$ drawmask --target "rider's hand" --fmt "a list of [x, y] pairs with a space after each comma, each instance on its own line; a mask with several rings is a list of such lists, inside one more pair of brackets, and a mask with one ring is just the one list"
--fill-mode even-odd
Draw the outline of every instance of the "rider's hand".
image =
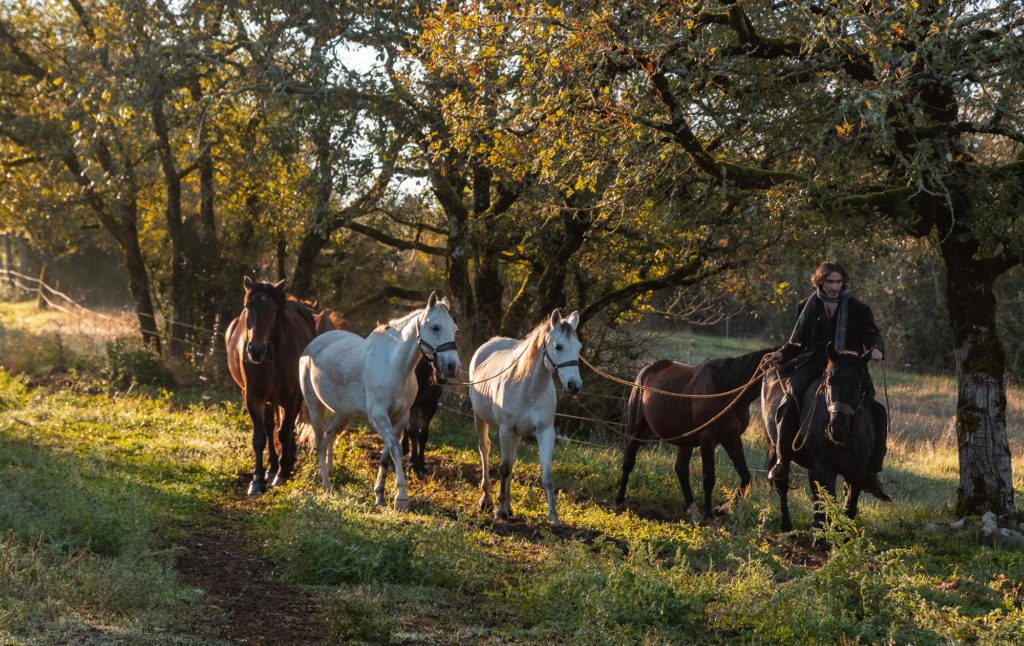
[[766, 355], [766, 363], [769, 367], [773, 367], [777, 365], [781, 362], [782, 358], [782, 353], [779, 351], [775, 351], [770, 354]]
[[883, 358], [883, 354], [878, 348], [873, 348], [871, 351], [871, 359], [877, 361], [881, 361]]

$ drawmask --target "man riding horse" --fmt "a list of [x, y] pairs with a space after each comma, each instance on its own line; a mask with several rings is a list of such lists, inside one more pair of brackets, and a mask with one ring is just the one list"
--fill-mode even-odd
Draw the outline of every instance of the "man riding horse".
[[[787, 480], [800, 423], [800, 403], [807, 388], [822, 376], [827, 364], [826, 346], [830, 343], [838, 350], [870, 351], [872, 360], [882, 361], [885, 347], [870, 308], [862, 302], [849, 296], [849, 273], [835, 261], [826, 261], [819, 266], [811, 278], [816, 292], [798, 304], [799, 315], [789, 340], [783, 347], [769, 355], [767, 361], [769, 367], [785, 363], [783, 372], [789, 374], [785, 395], [776, 414], [779, 433], [777, 461], [768, 474], [769, 479], [776, 482]], [[859, 486], [879, 499], [890, 500], [878, 480], [886, 450], [886, 409], [874, 400], [874, 386], [869, 382], [867, 396], [871, 402], [878, 432], [868, 465], [868, 472]]]

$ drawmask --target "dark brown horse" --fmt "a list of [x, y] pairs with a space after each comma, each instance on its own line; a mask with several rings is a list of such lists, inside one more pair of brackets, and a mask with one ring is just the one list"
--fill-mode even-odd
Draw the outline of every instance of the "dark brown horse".
[[[313, 314], [306, 305], [285, 295], [282, 281], [274, 284], [255, 282], [245, 276], [244, 281], [245, 296], [243, 313], [229, 324], [225, 337], [229, 368], [233, 378], [242, 389], [247, 410], [252, 420], [252, 443], [255, 464], [248, 494], [263, 494], [267, 489], [267, 477], [271, 478], [271, 487], [283, 484], [292, 474], [296, 460], [295, 423], [303, 402], [298, 376], [298, 359], [305, 347], [315, 335], [316, 323]], [[273, 438], [269, 443], [269, 470], [264, 473], [263, 450], [267, 445], [267, 429], [276, 433], [281, 449], [280, 463]]]
[[[709, 359], [695, 366], [670, 359], [659, 359], [646, 364], [637, 375], [629, 399], [626, 417], [626, 441], [620, 486], [615, 502], [623, 504], [629, 475], [634, 466], [637, 451], [646, 439], [654, 437], [678, 446], [675, 468], [689, 514], [694, 515], [694, 498], [689, 479], [689, 464], [694, 447], [700, 446], [703, 468], [704, 516], [712, 516], [711, 499], [715, 481], [714, 452], [718, 444], [723, 445], [741, 479], [741, 490], [745, 491], [751, 480], [740, 437], [750, 423], [749, 405], [759, 396], [761, 379], [759, 369], [763, 356], [774, 349], [769, 348], [730, 358]], [[652, 389], [687, 395], [704, 396], [731, 391], [745, 385], [747, 389], [715, 397], [699, 397], [677, 396], [657, 392]]]

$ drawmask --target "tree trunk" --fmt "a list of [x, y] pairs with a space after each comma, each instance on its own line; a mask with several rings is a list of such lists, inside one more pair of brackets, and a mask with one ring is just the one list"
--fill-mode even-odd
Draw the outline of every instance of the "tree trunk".
[[1001, 515], [1014, 510], [1012, 471], [1006, 424], [1005, 352], [997, 331], [994, 285], [998, 273], [989, 262], [975, 258], [977, 244], [960, 236], [956, 232], [945, 237], [939, 246], [947, 269], [947, 299], [956, 360], [958, 391], [955, 421], [959, 453], [960, 485], [957, 491], [956, 511], [958, 515], [978, 515], [990, 511]]
[[134, 205], [128, 204], [120, 206], [122, 212], [120, 225], [121, 235], [115, 237], [121, 245], [126, 269], [129, 275], [130, 288], [135, 304], [135, 310], [144, 347], [151, 347], [157, 353], [161, 353], [161, 344], [156, 324], [155, 314], [152, 303], [148, 275], [139, 243]]
[[318, 256], [329, 240], [330, 234], [330, 226], [327, 221], [330, 213], [334, 176], [332, 166], [330, 138], [330, 126], [326, 119], [322, 119], [313, 133], [316, 150], [317, 164], [314, 172], [317, 180], [315, 206], [310, 222], [299, 244], [291, 283], [288, 287], [289, 291], [300, 298], [313, 299], [313, 284]]
[[186, 325], [190, 319], [189, 305], [191, 300], [188, 293], [190, 284], [186, 276], [186, 258], [185, 247], [191, 235], [184, 223], [182, 208], [182, 197], [181, 176], [177, 168], [171, 147], [169, 129], [164, 112], [162, 94], [158, 94], [151, 103], [151, 116], [158, 144], [158, 154], [160, 159], [166, 193], [165, 210], [165, 219], [169, 237], [171, 254], [170, 283], [172, 309], [168, 351], [171, 358], [180, 359], [184, 357], [186, 346]]

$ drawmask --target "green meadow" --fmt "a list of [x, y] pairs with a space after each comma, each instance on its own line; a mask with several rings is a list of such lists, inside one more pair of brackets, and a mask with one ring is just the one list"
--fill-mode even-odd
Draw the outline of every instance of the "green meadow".
[[[812, 510], [804, 476], [791, 496], [795, 532], [780, 533], [777, 498], [764, 481], [766, 445], [755, 420], [743, 438], [756, 479], [746, 496], [738, 496], [738, 478], [721, 450], [714, 504], [724, 503], [725, 513], [698, 523], [688, 519], [673, 471], [674, 451], [657, 445], [641, 450], [623, 509], [613, 504], [622, 453], [609, 430], [557, 444], [554, 465], [563, 528], [549, 527], [534, 443], [521, 444], [512, 490], [516, 519], [505, 524], [478, 510], [479, 460], [473, 426], [454, 398], [433, 421], [428, 456], [431, 478], [410, 478], [411, 512], [399, 512], [371, 504], [380, 441], [366, 428], [356, 428], [338, 438], [331, 495], [320, 490], [315, 457], [303, 448], [298, 473], [287, 485], [253, 501], [242, 495], [251, 469], [250, 426], [237, 392], [114, 385], [104, 378], [102, 343], [64, 331], [59, 349], [53, 345], [53, 320], [23, 304], [1, 304], [0, 309], [0, 610], [0, 644], [228, 644], [224, 614], [206, 589], [185, 583], [176, 565], [189, 557], [189, 532], [229, 507], [252, 555], [273, 562], [265, 585], [304, 590], [323, 600], [315, 612], [294, 611], [324, 643], [417, 644], [808, 644], [1024, 644], [1024, 546], [998, 544], [970, 517], [961, 528], [951, 527], [958, 476], [956, 442], [945, 426], [954, 409], [955, 383], [948, 377], [876, 372], [880, 398], [886, 389], [892, 421], [884, 482], [896, 501], [887, 505], [865, 496], [854, 522], [837, 513], [823, 530], [809, 534]], [[691, 359], [748, 351], [768, 344], [678, 335], [661, 338], [657, 353]], [[1022, 392], [1010, 391], [1009, 424], [1017, 500], [1022, 495]], [[59, 379], [48, 374], [57, 355], [67, 369]], [[701, 493], [699, 459], [690, 471], [698, 498]], [[1021, 528], [1019, 517], [1001, 519], [1000, 525]]]

